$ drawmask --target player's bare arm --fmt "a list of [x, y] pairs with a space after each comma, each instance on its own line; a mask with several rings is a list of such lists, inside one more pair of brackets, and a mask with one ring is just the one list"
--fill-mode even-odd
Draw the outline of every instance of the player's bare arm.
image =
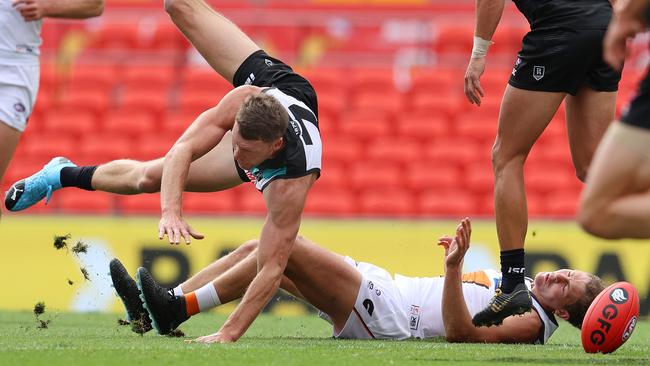
[[232, 90], [221, 100], [217, 106], [202, 113], [182, 135], [165, 156], [161, 184], [161, 212], [162, 216], [159, 225], [159, 240], [167, 234], [170, 244], [178, 244], [182, 238], [189, 244], [190, 238], [203, 239], [202, 235], [193, 230], [182, 218], [182, 195], [191, 163], [204, 155], [220, 143], [226, 132], [233, 128], [235, 121], [235, 117], [242, 103], [248, 96], [260, 93], [262, 89], [254, 86], [242, 86]]
[[645, 19], [646, 9], [650, 4], [650, 0], [639, 0], [635, 1], [623, 1], [617, 2], [614, 8], [614, 12], [604, 40], [604, 51], [603, 56], [606, 62], [616, 70], [621, 70], [626, 54], [626, 43], [628, 39], [645, 30], [647, 26], [647, 19]]
[[480, 84], [480, 79], [485, 69], [485, 56], [493, 35], [500, 21], [503, 12], [505, 0], [477, 0], [476, 5], [476, 19], [474, 37], [474, 46], [472, 53], [466, 72], [464, 82], [464, 91], [466, 96], [470, 103], [480, 106], [484, 92]]
[[462, 282], [462, 271], [463, 259], [470, 245], [471, 229], [471, 223], [467, 217], [458, 225], [455, 238], [443, 237], [439, 240], [439, 244], [445, 247], [445, 276], [442, 300], [442, 316], [445, 328], [445, 336], [447, 341], [452, 342], [475, 343], [479, 342], [494, 343], [535, 343], [542, 325], [540, 319], [532, 312], [523, 316], [506, 318], [501, 326], [491, 327], [477, 327], [472, 324], [472, 319], [463, 295]]
[[26, 21], [33, 21], [41, 19], [44, 17], [61, 18], [67, 18], [80, 19], [94, 17], [101, 15], [104, 8], [104, 0], [14, 0], [13, 5], [21, 14]]
[[272, 297], [278, 289], [300, 226], [301, 217], [308, 191], [316, 178], [315, 173], [298, 178], [292, 179], [279, 179], [272, 182], [263, 192], [268, 211], [267, 217], [262, 231], [258, 248], [258, 272], [243, 297], [241, 302], [217, 333], [199, 338], [195, 341], [203, 343], [221, 343], [234, 342], [242, 336]]

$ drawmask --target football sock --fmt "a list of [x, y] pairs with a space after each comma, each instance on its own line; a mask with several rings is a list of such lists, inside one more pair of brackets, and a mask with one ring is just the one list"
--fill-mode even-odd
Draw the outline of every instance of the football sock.
[[177, 285], [179, 286], [174, 287], [171, 291], [174, 296], [183, 296], [184, 294], [183, 289], [182, 291], [181, 285]]
[[97, 166], [83, 166], [81, 167], [66, 167], [62, 168], [60, 175], [60, 179], [62, 187], [77, 187], [86, 190], [92, 191], [96, 190], [91, 186], [91, 181]]
[[524, 276], [525, 266], [524, 262], [525, 258], [524, 248], [511, 250], [501, 251], [500, 258], [501, 263], [502, 281], [500, 287], [504, 293], [509, 293], [520, 283], [524, 283]]
[[192, 316], [200, 312], [208, 310], [221, 304], [221, 303], [214, 286], [211, 282], [196, 290], [185, 295], [184, 295], [186, 306], [187, 317]]

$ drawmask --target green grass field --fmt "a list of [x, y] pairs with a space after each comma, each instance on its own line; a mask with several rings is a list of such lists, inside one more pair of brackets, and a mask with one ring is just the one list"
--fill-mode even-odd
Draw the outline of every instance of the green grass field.
[[[474, 365], [478, 364], [575, 365], [591, 364], [650, 365], [650, 321], [640, 321], [631, 339], [618, 351], [611, 355], [585, 354], [580, 344], [578, 331], [563, 323], [548, 345], [540, 346], [517, 345], [449, 344], [441, 340], [427, 341], [358, 341], [336, 340], [329, 337], [331, 330], [327, 324], [315, 316], [281, 318], [264, 315], [256, 321], [245, 337], [235, 344], [213, 345], [186, 344], [183, 339], [157, 336], [152, 331], [142, 337], [132, 333], [128, 326], [117, 325], [118, 314], [82, 314], [47, 312], [42, 319], [52, 319], [48, 329], [38, 329], [33, 313], [2, 311], [0, 315], [0, 365], [165, 365], [169, 364], [208, 365], [316, 365], [324, 364], [353, 365], [393, 364], [398, 365]], [[214, 332], [224, 320], [224, 316], [213, 314], [201, 314], [180, 327], [188, 339]]]

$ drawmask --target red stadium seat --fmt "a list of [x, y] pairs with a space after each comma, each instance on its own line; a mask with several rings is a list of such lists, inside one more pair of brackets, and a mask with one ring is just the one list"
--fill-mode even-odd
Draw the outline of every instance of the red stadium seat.
[[216, 90], [211, 92], [201, 91], [191, 91], [185, 89], [180, 95], [179, 102], [178, 102], [180, 110], [185, 113], [195, 113], [197, 116], [201, 113], [206, 110], [216, 106], [223, 97], [229, 91], [221, 90]]
[[397, 139], [384, 137], [373, 140], [368, 143], [365, 156], [367, 160], [381, 161], [389, 163], [406, 164], [414, 161], [421, 160], [422, 155], [421, 146], [416, 141], [404, 139], [399, 140]]
[[119, 71], [115, 65], [109, 64], [92, 65], [78, 64], [72, 67], [71, 74], [69, 78], [69, 84], [67, 88], [69, 92], [75, 92], [79, 93], [90, 92], [101, 92], [109, 95], [119, 79]]
[[156, 129], [154, 115], [145, 110], [140, 111], [134, 110], [115, 110], [107, 114], [104, 123], [104, 133], [111, 135], [122, 136], [135, 137], [154, 132]]
[[78, 151], [77, 146], [78, 140], [73, 136], [57, 133], [55, 134], [40, 134], [35, 136], [31, 136], [29, 140], [26, 140], [23, 149], [25, 156], [31, 159], [43, 161], [43, 165], [52, 158], [57, 156], [74, 157]]
[[101, 119], [112, 104], [111, 96], [107, 93], [101, 90], [93, 91], [88, 90], [82, 91], [78, 91], [70, 90], [69, 92], [65, 93], [63, 97], [59, 102], [58, 107], [62, 109], [73, 111], [83, 111], [93, 113], [96, 118]]
[[459, 113], [470, 107], [464, 103], [462, 94], [434, 94], [423, 92], [425, 93], [412, 94], [408, 105], [405, 105], [405, 108], [402, 113], [406, 115], [414, 112], [427, 113], [431, 116], [437, 116], [448, 119], [452, 119]]
[[119, 201], [118, 201], [120, 213], [125, 214], [135, 214], [160, 215], [160, 196], [159, 192], [154, 194], [143, 194], [123, 196], [119, 196]]
[[490, 161], [490, 151], [486, 149], [472, 140], [463, 138], [440, 138], [425, 146], [424, 151], [424, 156], [429, 161], [450, 164], [455, 164], [461, 166], [474, 161], [481, 160]]
[[333, 116], [337, 116], [345, 111], [348, 102], [349, 102], [344, 93], [328, 91], [326, 92], [317, 92], [319, 114], [326, 113]]
[[360, 68], [358, 69], [351, 70], [347, 76], [347, 79], [353, 94], [362, 91], [376, 91], [395, 90], [393, 72], [391, 68]]
[[431, 115], [430, 113], [414, 112], [415, 113], [403, 114], [400, 115], [396, 127], [398, 133], [401, 138], [410, 139], [421, 142], [430, 143], [436, 139], [447, 136], [449, 133], [449, 128], [448, 119], [441, 116]]
[[443, 54], [457, 54], [470, 55], [472, 49], [474, 29], [471, 22], [460, 22], [456, 23], [439, 23], [437, 31], [437, 39], [435, 47], [436, 52]]
[[459, 218], [471, 215], [476, 212], [476, 201], [471, 193], [463, 190], [441, 190], [435, 188], [423, 193], [418, 201], [418, 212], [423, 215], [432, 216], [441, 216]]
[[149, 91], [135, 90], [127, 90], [122, 97], [119, 108], [124, 111], [132, 111], [138, 113], [146, 112], [159, 120], [167, 108], [169, 103], [167, 90], [161, 90], [157, 93], [153, 93]]
[[579, 204], [580, 190], [569, 190], [562, 190], [549, 193], [545, 196], [546, 208], [546, 212], [549, 216], [564, 218], [574, 218], [578, 209]]
[[543, 194], [553, 191], [565, 189], [572, 187], [573, 180], [576, 180], [575, 175], [572, 171], [567, 169], [562, 166], [558, 167], [554, 165], [529, 165], [527, 164], [525, 168], [526, 173], [525, 178], [526, 187], [532, 192]]
[[342, 80], [346, 80], [349, 74], [340, 68], [326, 67], [319, 67], [305, 70], [296, 70], [299, 73], [309, 81], [318, 93], [319, 105], [320, 103], [322, 93], [330, 93], [345, 94], [341, 92], [346, 88], [346, 83], [342, 83]]
[[491, 193], [494, 188], [494, 176], [489, 160], [482, 163], [476, 163], [470, 164], [465, 167], [464, 180], [465, 185], [470, 191], [481, 194]]
[[188, 111], [184, 112], [174, 112], [166, 114], [163, 121], [163, 128], [166, 132], [166, 133], [180, 137], [185, 130], [190, 126], [195, 119], [199, 116], [200, 112], [191, 112]]
[[356, 213], [357, 205], [355, 201], [356, 196], [347, 190], [333, 187], [328, 189], [319, 189], [317, 185], [310, 193], [307, 199], [304, 212], [309, 215], [323, 215], [346, 216]]
[[92, 48], [129, 50], [138, 48], [139, 43], [139, 24], [136, 22], [122, 20], [112, 21], [107, 21], [105, 20], [95, 34], [89, 45]]
[[110, 213], [113, 211], [115, 196], [104, 192], [96, 192], [73, 188], [57, 191], [52, 200], [56, 200], [57, 206], [62, 213], [105, 214]]
[[327, 140], [323, 145], [323, 162], [332, 162], [338, 164], [345, 164], [354, 162], [354, 157], [362, 155], [361, 154], [363, 146], [358, 140], [351, 138], [346, 138], [334, 137]]
[[181, 94], [192, 93], [207, 93], [219, 98], [234, 88], [231, 84], [220, 76], [217, 72], [210, 68], [188, 68], [182, 70], [181, 89]]
[[151, 135], [144, 135], [140, 137], [132, 150], [133, 158], [140, 160], [151, 160], [164, 157], [178, 137], [177, 135], [156, 133]]
[[122, 79], [122, 85], [127, 91], [132, 92], [136, 91], [143, 92], [148, 92], [156, 94], [163, 94], [168, 90], [175, 80], [176, 76], [176, 70], [171, 66], [139, 65], [134, 65], [125, 69]]
[[176, 26], [170, 22], [166, 21], [160, 21], [156, 23], [155, 29], [151, 37], [145, 41], [141, 40], [140, 47], [158, 50], [183, 50], [189, 48], [190, 44]]
[[362, 140], [369, 140], [384, 136], [388, 136], [390, 129], [388, 118], [385, 114], [376, 110], [354, 110], [341, 114], [339, 121], [339, 126], [338, 130], [341, 135]]
[[82, 140], [79, 146], [79, 161], [74, 161], [86, 165], [102, 163], [117, 159], [129, 158], [132, 154], [133, 141], [129, 138], [125, 137], [121, 134], [104, 134], [95, 136], [91, 139], [86, 139]]
[[403, 181], [404, 177], [400, 168], [396, 164], [380, 163], [371, 163], [363, 162], [354, 164], [350, 169], [349, 178], [352, 187], [358, 191], [362, 192], [368, 189], [384, 189], [382, 188], [396, 189], [403, 186]]
[[239, 192], [239, 199], [237, 207], [237, 211], [249, 214], [256, 214], [261, 215], [266, 213], [267, 211], [262, 193], [255, 188], [252, 183], [244, 183], [245, 187]]
[[486, 116], [479, 112], [474, 112], [472, 113], [466, 113], [457, 119], [454, 124], [457, 136], [461, 137], [472, 138], [481, 142], [493, 142], [496, 136], [498, 124], [498, 119], [494, 116]]
[[353, 96], [351, 107], [354, 109], [375, 109], [386, 112], [388, 114], [394, 114], [401, 111], [403, 107], [402, 93], [392, 90], [386, 90], [376, 89], [378, 90], [366, 91], [360, 91]]
[[413, 71], [410, 92], [412, 94], [428, 94], [435, 95], [451, 93], [452, 94], [463, 94], [463, 73], [456, 69], [432, 68], [428, 68], [426, 69], [417, 69]]
[[226, 191], [211, 193], [185, 193], [183, 196], [183, 212], [190, 214], [201, 214], [216, 215], [231, 212], [235, 210], [235, 200], [236, 196], [233, 191], [228, 190]]
[[369, 216], [404, 216], [416, 214], [417, 210], [415, 199], [410, 192], [398, 188], [386, 189], [373, 188], [361, 191], [360, 199], [359, 203], [362, 213]]
[[45, 131], [50, 134], [57, 134], [68, 135], [77, 138], [86, 138], [100, 129], [99, 123], [94, 114], [86, 111], [74, 111], [67, 109], [60, 109], [58, 110], [52, 110], [42, 121], [43, 126]]
[[325, 163], [322, 168], [323, 173], [316, 182], [313, 189], [322, 190], [344, 189], [349, 186], [349, 180], [348, 178], [349, 174], [348, 170], [341, 165], [333, 163]]
[[448, 165], [431, 163], [418, 163], [409, 164], [406, 176], [406, 185], [412, 192], [419, 192], [427, 190], [439, 190], [460, 189], [463, 185], [461, 177], [461, 173], [458, 167], [452, 165]]

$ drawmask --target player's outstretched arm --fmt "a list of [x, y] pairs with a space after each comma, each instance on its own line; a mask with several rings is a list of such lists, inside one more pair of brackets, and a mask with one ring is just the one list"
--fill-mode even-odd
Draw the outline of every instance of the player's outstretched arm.
[[104, 8], [104, 0], [13, 0], [13, 5], [21, 14], [26, 21], [33, 21], [38, 20], [44, 17], [63, 18], [71, 18], [78, 19], [94, 17], [101, 15]]
[[464, 82], [464, 91], [467, 98], [470, 103], [480, 106], [484, 93], [479, 81], [485, 69], [485, 58], [494, 33], [502, 16], [505, 0], [477, 0], [476, 5], [476, 19], [474, 37], [474, 44], [471, 57], [466, 72]]
[[206, 111], [197, 118], [176, 142], [165, 156], [161, 184], [161, 209], [162, 215], [159, 225], [159, 240], [167, 234], [170, 244], [178, 244], [182, 237], [188, 245], [191, 237], [202, 239], [202, 235], [195, 232], [182, 218], [182, 195], [191, 163], [204, 155], [219, 144], [226, 132], [233, 128], [237, 112], [244, 101], [248, 96], [259, 93], [262, 89], [254, 86], [242, 86], [232, 90], [219, 102], [217, 106]]
[[[534, 343], [538, 336], [541, 325], [540, 319], [532, 312], [526, 315], [517, 317], [511, 317], [504, 320], [503, 325], [495, 327], [475, 327], [472, 323], [472, 319], [463, 295], [462, 282], [462, 266], [464, 257], [470, 245], [471, 229], [471, 223], [467, 217], [457, 227], [456, 236], [450, 241], [445, 236], [438, 242], [446, 248], [445, 273], [442, 302], [442, 313], [446, 340], [452, 342], [477, 343], [481, 342], [494, 343]], [[444, 245], [445, 241], [449, 243], [448, 247]]]
[[268, 212], [264, 226], [262, 230], [258, 250], [258, 272], [235, 310], [217, 333], [199, 338], [195, 341], [206, 343], [220, 343], [233, 342], [239, 339], [246, 331], [278, 289], [298, 232], [305, 201], [309, 190], [315, 178], [313, 174], [293, 179], [279, 179], [272, 182], [264, 191], [264, 196]]
[[628, 39], [645, 30], [648, 25], [650, 10], [648, 7], [650, 4], [650, 0], [638, 0], [634, 1], [617, 1], [614, 7], [615, 10], [611, 20], [604, 40], [603, 51], [603, 55], [606, 62], [615, 69], [621, 70], [626, 54], [626, 44]]

